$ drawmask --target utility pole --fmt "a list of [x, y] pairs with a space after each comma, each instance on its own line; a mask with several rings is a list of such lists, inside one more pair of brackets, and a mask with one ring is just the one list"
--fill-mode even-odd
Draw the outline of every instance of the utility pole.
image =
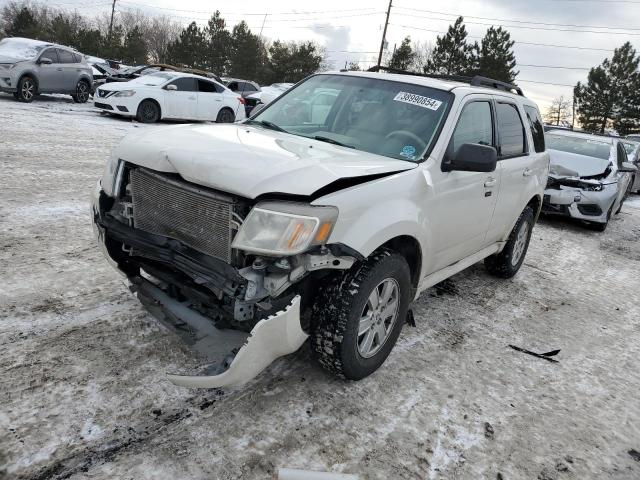
[[384, 47], [386, 36], [387, 28], [389, 20], [390, 13], [392, 5], [392, 0], [389, 0], [388, 10], [387, 10], [385, 23], [383, 31], [382, 39], [380, 47], [377, 65], [379, 66], [381, 65], [382, 55]]
[[571, 128], [573, 131], [575, 124], [575, 117], [576, 103], [576, 99], [574, 94], [572, 101], [572, 123]]
[[267, 17], [268, 13], [265, 13], [261, 28], [259, 36], [262, 37], [262, 34], [263, 30]]
[[110, 22], [108, 35], [109, 43], [111, 40], [113, 28], [113, 24], [115, 11], [116, 1], [118, 0], [113, 0], [112, 7]]

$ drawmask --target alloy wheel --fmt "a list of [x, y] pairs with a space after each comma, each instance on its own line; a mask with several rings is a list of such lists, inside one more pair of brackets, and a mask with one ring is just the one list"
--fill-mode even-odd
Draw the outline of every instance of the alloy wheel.
[[83, 103], [87, 101], [89, 97], [89, 92], [87, 84], [82, 81], [78, 83], [77, 90], [77, 98], [80, 103]]
[[35, 86], [33, 82], [29, 79], [25, 79], [22, 83], [21, 91], [22, 97], [24, 100], [29, 101], [34, 97], [35, 90]]
[[369, 358], [375, 355], [383, 346], [390, 334], [396, 321], [400, 299], [400, 292], [398, 282], [392, 278], [387, 278], [378, 284], [373, 290], [369, 296], [360, 318], [359, 324], [357, 341], [359, 354], [365, 358]]
[[516, 266], [519, 262], [524, 252], [526, 246], [529, 233], [529, 222], [525, 220], [521, 225], [518, 231], [512, 254], [511, 261], [512, 266]]

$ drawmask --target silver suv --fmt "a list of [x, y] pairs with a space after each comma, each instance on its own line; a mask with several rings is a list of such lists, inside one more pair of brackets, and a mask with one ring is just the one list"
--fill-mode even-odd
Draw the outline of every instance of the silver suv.
[[31, 102], [38, 93], [59, 93], [71, 95], [76, 103], [86, 103], [91, 93], [93, 79], [91, 67], [87, 64], [83, 56], [75, 50], [62, 46], [45, 42], [23, 38], [14, 37], [3, 39], [0, 43], [0, 91], [13, 94], [16, 99], [25, 102]]

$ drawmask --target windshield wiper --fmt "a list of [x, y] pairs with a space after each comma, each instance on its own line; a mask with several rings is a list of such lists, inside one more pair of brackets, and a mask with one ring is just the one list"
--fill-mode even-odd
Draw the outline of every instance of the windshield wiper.
[[344, 147], [351, 148], [356, 148], [352, 145], [346, 144], [331, 138], [317, 135], [313, 137], [316, 140], [321, 141]]
[[276, 131], [288, 133], [286, 130], [272, 122], [265, 120], [250, 120], [249, 123], [254, 124], [256, 123], [265, 127]]

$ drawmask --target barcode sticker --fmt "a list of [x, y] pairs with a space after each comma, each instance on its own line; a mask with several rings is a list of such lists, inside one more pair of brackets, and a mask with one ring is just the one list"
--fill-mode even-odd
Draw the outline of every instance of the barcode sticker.
[[394, 101], [398, 101], [418, 106], [432, 110], [437, 110], [442, 104], [442, 102], [431, 98], [411, 93], [405, 92], [400, 92], [394, 97]]

